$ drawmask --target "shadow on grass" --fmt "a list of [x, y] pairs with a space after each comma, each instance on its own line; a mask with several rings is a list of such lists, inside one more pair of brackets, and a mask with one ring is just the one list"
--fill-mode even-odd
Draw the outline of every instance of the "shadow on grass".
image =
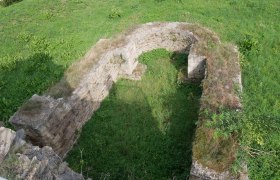
[[[157, 65], [155, 63], [146, 73], [142, 81], [134, 82], [136, 81], [121, 80], [111, 89], [110, 94], [103, 102], [100, 108], [86, 124], [83, 128], [81, 135], [77, 143], [69, 154], [66, 160], [72, 168], [78, 172], [82, 172], [85, 177], [90, 177], [94, 179], [180, 179], [188, 178], [191, 162], [191, 148], [192, 140], [195, 129], [195, 125], [198, 115], [199, 101], [201, 94], [201, 89], [199, 84], [181, 84], [178, 88], [172, 79], [174, 88], [166, 93], [160, 90], [154, 94], [152, 92], [161, 76], [153, 74]], [[186, 64], [186, 55], [171, 55], [172, 60], [169, 65], [173, 64], [178, 72], [182, 64]]]
[[10, 6], [10, 5], [21, 2], [23, 0], [2, 0], [1, 2], [0, 0], [0, 5], [4, 7]]
[[62, 66], [56, 65], [50, 55], [43, 53], [37, 53], [25, 59], [20, 59], [4, 67], [0, 65], [0, 122], [4, 123], [4, 126], [12, 128], [8, 121], [8, 120], [19, 107], [28, 99], [34, 94], [40, 94], [46, 90], [49, 87], [54, 84], [57, 80], [61, 78], [64, 70]]

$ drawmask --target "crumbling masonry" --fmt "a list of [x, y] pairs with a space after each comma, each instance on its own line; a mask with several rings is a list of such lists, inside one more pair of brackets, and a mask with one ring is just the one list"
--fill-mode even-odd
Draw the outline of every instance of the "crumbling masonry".
[[[166, 49], [170, 51], [188, 54], [188, 79], [191, 81], [201, 81], [203, 78], [203, 92], [201, 102], [202, 109], [208, 108], [212, 109], [222, 105], [234, 109], [242, 108], [238, 95], [233, 89], [237, 87], [237, 91], [241, 91], [241, 79], [238, 55], [237, 49], [231, 45], [223, 45], [215, 34], [209, 30], [189, 23], [171, 22], [169, 23], [148, 23], [137, 27], [117, 37], [110, 39], [102, 39], [86, 54], [84, 58], [71, 66], [60, 83], [43, 96], [35, 95], [29, 100], [10, 118], [10, 122], [18, 129], [24, 129], [27, 139], [34, 145], [41, 147], [43, 152], [46, 148], [45, 146], [51, 147], [53, 151], [63, 158], [72, 147], [78, 137], [79, 132], [83, 126], [100, 106], [101, 103], [108, 94], [113, 83], [121, 78], [140, 79], [145, 67], [137, 61], [138, 56], [145, 52], [160, 48]], [[211, 179], [227, 179], [232, 178], [228, 171], [219, 172], [207, 167], [200, 163], [200, 159], [193, 158], [193, 163], [191, 172], [192, 178]], [[220, 94], [224, 97], [220, 100], [217, 91], [211, 87], [220, 87]], [[227, 58], [214, 55], [224, 51], [228, 52], [221, 55], [228, 54]], [[210, 101], [206, 101], [212, 98], [216, 100]]]

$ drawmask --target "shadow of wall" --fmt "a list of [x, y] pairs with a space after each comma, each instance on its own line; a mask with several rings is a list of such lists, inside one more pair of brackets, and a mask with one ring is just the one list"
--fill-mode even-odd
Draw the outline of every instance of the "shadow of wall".
[[47, 88], [51, 86], [58, 81], [61, 77], [64, 71], [63, 67], [54, 63], [53, 57], [45, 53], [37, 53], [25, 59], [8, 60], [9, 64], [0, 66], [0, 122], [6, 127], [12, 128], [8, 121], [8, 120], [19, 107], [28, 99], [34, 94], [42, 94]]
[[[155, 117], [154, 110], [149, 101], [143, 89], [136, 85], [134, 81], [120, 80], [110, 91], [110, 95], [103, 101], [101, 107], [96, 111], [94, 115], [84, 126], [81, 132], [81, 135], [77, 143], [69, 153], [66, 159], [72, 168], [83, 173], [85, 177], [89, 177], [97, 179], [109, 177], [113, 179], [128, 179], [126, 178], [145, 179], [177, 178], [179, 179], [188, 177], [191, 164], [191, 157], [192, 143], [195, 127], [195, 123], [198, 117], [199, 101], [202, 91], [199, 83], [195, 84], [190, 84], [182, 83], [176, 88], [176, 92], [170, 94], [162, 95], [164, 110], [170, 112], [162, 118], [163, 122]], [[178, 71], [183, 69], [187, 71], [187, 55], [174, 53], [171, 57], [171, 62]], [[149, 85], [153, 88], [153, 82]]]

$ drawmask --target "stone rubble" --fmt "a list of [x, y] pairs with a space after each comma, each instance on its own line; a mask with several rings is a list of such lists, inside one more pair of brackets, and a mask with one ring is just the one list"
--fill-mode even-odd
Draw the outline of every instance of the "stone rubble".
[[67, 165], [52, 149], [51, 147], [47, 146], [40, 148], [38, 146], [34, 146], [30, 144], [25, 142], [23, 138], [24, 136], [24, 132], [22, 129], [15, 132], [7, 128], [0, 127], [1, 142], [6, 142], [3, 144], [1, 144], [0, 150], [0, 155], [3, 159], [0, 163], [0, 176], [4, 176], [4, 178], [24, 180], [39, 180], [43, 179], [70, 180], [84, 180], [83, 176], [71, 170]]

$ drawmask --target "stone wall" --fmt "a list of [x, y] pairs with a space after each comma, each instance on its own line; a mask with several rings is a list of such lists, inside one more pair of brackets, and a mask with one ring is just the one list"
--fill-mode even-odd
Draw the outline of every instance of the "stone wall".
[[[191, 32], [180, 29], [179, 26], [189, 24], [183, 23], [150, 23], [138, 27], [128, 34], [119, 40], [118, 45], [100, 54], [98, 60], [93, 59], [91, 60], [96, 62], [84, 76], [72, 93], [69, 97], [56, 99], [49, 96], [41, 96], [35, 95], [28, 101], [11, 117], [10, 122], [17, 128], [24, 128], [28, 137], [34, 144], [41, 146], [50, 145], [62, 158], [69, 151], [77, 138], [78, 133], [84, 124], [99, 107], [104, 98], [108, 95], [112, 84], [120, 78], [129, 78], [133, 75], [134, 71], [138, 64], [137, 57], [143, 53], [155, 49], [164, 48], [170, 51], [175, 51], [188, 53], [191, 47], [197, 40]], [[111, 40], [100, 40], [95, 47], [90, 50], [83, 61], [90, 61], [99, 49], [109, 46]], [[192, 61], [192, 71], [194, 71], [196, 66], [201, 67], [201, 62]], [[198, 55], [195, 59], [199, 59]]]
[[72, 171], [52, 149], [51, 147], [45, 146], [42, 148], [37, 147], [25, 142], [24, 137], [24, 132], [22, 129], [16, 132], [4, 127], [0, 127], [0, 176], [10, 179], [35, 180], [47, 179], [84, 180], [83, 176], [79, 174]]
[[[211, 66], [216, 62], [217, 58], [210, 53], [212, 47], [211, 43], [220, 45], [221, 43], [218, 37], [212, 32], [206, 29], [193, 24], [174, 22], [170, 23], [150, 23], [142, 25], [113, 39], [104, 39], [99, 41], [85, 56], [80, 62], [74, 64], [64, 78], [64, 84], [67, 89], [67, 95], [59, 97], [46, 95], [41, 96], [35, 95], [29, 100], [11, 117], [10, 122], [18, 129], [23, 128], [26, 132], [27, 137], [33, 144], [41, 147], [46, 146], [50, 146], [59, 156], [64, 157], [74, 144], [84, 123], [89, 119], [100, 106], [100, 104], [109, 93], [112, 84], [120, 78], [140, 79], [139, 69], [145, 70], [144, 66], [138, 63], [137, 57], [143, 53], [155, 49], [164, 48], [170, 51], [179, 52], [188, 54], [188, 76], [189, 80], [199, 81], [205, 78], [204, 85], [207, 84], [207, 80], [212, 78], [215, 85], [222, 88], [227, 89], [229, 85], [224, 85], [219, 76], [220, 70], [232, 72], [227, 74], [227, 80], [230, 85], [236, 83], [241, 88], [241, 79], [238, 58], [234, 60], [234, 66], [238, 70], [233, 72], [227, 66], [221, 67], [215, 71], [215, 66]], [[226, 172], [217, 172], [206, 167], [198, 163], [199, 159], [193, 159], [193, 167], [191, 172], [192, 178], [209, 179], [224, 179], [225, 175], [231, 176]], [[212, 88], [203, 91], [203, 97], [215, 97], [219, 93]], [[224, 99], [236, 100], [239, 103], [238, 95], [224, 91]], [[202, 101], [202, 106], [213, 107]]]

